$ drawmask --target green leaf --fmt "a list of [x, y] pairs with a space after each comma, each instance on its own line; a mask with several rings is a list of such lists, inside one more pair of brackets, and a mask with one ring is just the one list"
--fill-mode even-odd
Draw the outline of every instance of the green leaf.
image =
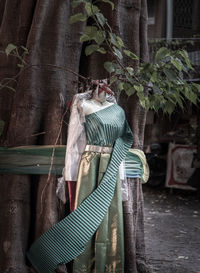
[[126, 69], [132, 77], [133, 74], [134, 76], [134, 69], [131, 67], [126, 67]]
[[175, 108], [175, 105], [170, 101], [166, 101], [165, 105], [164, 106], [164, 111], [168, 113], [170, 115], [171, 115]]
[[69, 23], [71, 24], [75, 23], [79, 21], [85, 21], [87, 19], [87, 15], [86, 17], [83, 13], [78, 13], [70, 17]]
[[144, 98], [142, 99], [140, 99], [140, 103], [143, 108], [146, 108], [146, 102]]
[[132, 87], [131, 84], [130, 84], [126, 82], [123, 84], [124, 90], [127, 90], [131, 88]]
[[177, 77], [175, 73], [171, 70], [164, 68], [163, 71], [167, 78], [171, 81], [177, 81]]
[[91, 2], [87, 2], [85, 5], [85, 9], [89, 17], [90, 16], [94, 16], [97, 12], [98, 14], [99, 10], [97, 6], [92, 4]]
[[80, 39], [81, 42], [92, 40], [95, 40], [98, 45], [102, 44], [105, 39], [105, 32], [97, 29], [97, 27], [93, 26], [87, 26], [85, 29], [85, 34], [82, 35]]
[[102, 54], [106, 54], [107, 51], [102, 47], [101, 47], [97, 49], [97, 52], [100, 52]]
[[0, 120], [0, 137], [2, 134], [4, 129], [5, 123], [3, 120]]
[[193, 70], [193, 68], [190, 61], [187, 51], [183, 50], [178, 51], [178, 53], [184, 58], [185, 62], [189, 69]]
[[117, 36], [116, 39], [117, 37], [117, 41], [120, 47], [123, 47], [124, 45], [123, 41], [122, 41], [121, 37]]
[[99, 49], [99, 46], [97, 45], [91, 44], [93, 45], [90, 45], [85, 48], [85, 52], [86, 56], [91, 55], [91, 54]]
[[111, 62], [105, 62], [104, 64], [104, 68], [110, 73], [111, 73], [115, 71], [115, 65]]
[[119, 89], [121, 92], [124, 88], [124, 82], [120, 82], [119, 85]]
[[111, 77], [110, 80], [110, 84], [112, 84], [118, 80], [119, 79], [115, 76], [113, 77]]
[[158, 86], [154, 84], [152, 88], [153, 88], [154, 93], [158, 93], [158, 94], [162, 93], [162, 92]]
[[182, 109], [183, 109], [183, 105], [182, 98], [180, 94], [174, 94], [176, 100], [178, 104], [181, 108]]
[[141, 67], [144, 72], [150, 72], [154, 69], [153, 64], [149, 63], [143, 63], [142, 62]]
[[91, 39], [87, 34], [83, 34], [80, 38], [80, 42], [90, 41]]
[[138, 92], [139, 92], [139, 93], [144, 91], [144, 87], [141, 85], [134, 85], [134, 89]]
[[24, 51], [28, 53], [28, 49], [26, 47], [22, 46], [21, 47]]
[[200, 84], [192, 83], [192, 87], [195, 88], [199, 93], [200, 91]]
[[105, 38], [105, 33], [100, 30], [98, 32], [97, 30], [95, 37], [94, 35], [94, 39], [98, 45], [102, 44], [104, 42]]
[[124, 83], [123, 86], [123, 88], [128, 96], [130, 96], [135, 93], [135, 89], [134, 88], [131, 84], [127, 83]]
[[185, 60], [190, 58], [189, 57], [189, 56], [186, 50], [179, 50], [178, 52]]
[[194, 93], [191, 89], [187, 88], [185, 89], [185, 93], [184, 93], [187, 99], [191, 102], [196, 105], [197, 101], [197, 94]]
[[145, 100], [145, 109], [148, 110], [149, 110], [150, 106], [150, 101], [148, 97], [146, 95]]
[[129, 96], [133, 95], [135, 93], [135, 89], [132, 87], [130, 88], [125, 90], [126, 94]]
[[132, 59], [137, 60], [139, 60], [138, 56], [134, 54], [134, 53], [129, 50], [123, 50], [123, 51], [125, 54], [126, 55]]
[[157, 77], [158, 75], [157, 71], [154, 71], [151, 76], [150, 78], [150, 82], [155, 83], [157, 81]]
[[85, 34], [89, 36], [90, 38], [94, 38], [98, 30], [96, 26], [86, 26], [85, 30]]
[[190, 101], [194, 104], [196, 105], [197, 103], [197, 94], [193, 93], [195, 92], [190, 91]]
[[10, 43], [11, 44], [8, 44], [5, 50], [6, 55], [8, 56], [11, 52], [17, 48], [14, 44]]
[[124, 44], [123, 43], [122, 39], [118, 36], [116, 35], [112, 32], [109, 33], [110, 38], [110, 42], [114, 45], [120, 49]]
[[174, 94], [172, 93], [167, 95], [167, 99], [173, 104], [176, 105], [177, 101], [175, 98]]
[[102, 13], [98, 13], [94, 14], [96, 15], [98, 21], [101, 26], [104, 26], [107, 21], [107, 20]]
[[135, 81], [133, 77], [132, 76], [131, 77], [129, 73], [125, 73], [126, 78], [128, 81], [129, 82], [133, 85], [135, 84]]
[[119, 59], [122, 59], [123, 57], [120, 51], [120, 50], [115, 47], [113, 47], [114, 53]]
[[110, 32], [109, 31], [110, 41], [111, 43], [115, 45], [116, 45], [117, 41], [117, 39], [116, 41], [117, 37], [114, 33]]
[[115, 72], [115, 74], [119, 75], [123, 75], [124, 73], [123, 69], [117, 68]]
[[142, 93], [138, 94], [138, 95], [141, 106], [147, 110], [149, 109], [150, 105], [150, 101], [148, 96], [144, 95], [144, 93]]
[[158, 62], [165, 57], [166, 57], [166, 56], [169, 52], [170, 51], [166, 48], [165, 47], [161, 47], [157, 52], [155, 57], [155, 61]]
[[171, 62], [178, 71], [182, 71], [183, 65], [181, 61], [177, 58], [176, 59], [172, 59]]
[[151, 96], [150, 96], [149, 100], [150, 98], [150, 104], [152, 109], [153, 109], [157, 112], [161, 106], [161, 102], [160, 95], [156, 94], [155, 94]]
[[22, 64], [17, 64], [17, 65], [19, 68], [23, 68], [25, 66]]
[[114, 7], [114, 3], [112, 1], [108, 0], [102, 0], [103, 2], [108, 3], [111, 5], [113, 11]]

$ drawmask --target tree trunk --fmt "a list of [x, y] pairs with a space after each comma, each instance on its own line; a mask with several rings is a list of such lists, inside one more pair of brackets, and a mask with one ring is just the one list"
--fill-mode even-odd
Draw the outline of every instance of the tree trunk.
[[[25, 46], [29, 49], [30, 53], [26, 61], [31, 64], [38, 65], [42, 64], [43, 66], [39, 68], [34, 67], [25, 71], [21, 74], [16, 90], [14, 101], [9, 97], [9, 93], [6, 89], [1, 97], [1, 105], [5, 104], [5, 97], [7, 98], [8, 110], [1, 109], [1, 119], [5, 120], [8, 128], [5, 137], [4, 145], [9, 146], [40, 144], [54, 144], [59, 133], [60, 121], [68, 102], [77, 91], [77, 77], [63, 70], [44, 66], [47, 64], [51, 64], [63, 67], [68, 67], [77, 73], [79, 69], [79, 61], [81, 49], [81, 44], [79, 38], [84, 28], [84, 24], [69, 25], [68, 22], [70, 14], [70, 5], [69, 1], [62, 2], [45, 0], [47, 1], [38, 1], [35, 7], [35, 1], [16, 1], [8, 4], [6, 0], [5, 6], [1, 6], [2, 21], [1, 28], [1, 34], [4, 38], [5, 42], [1, 44], [3, 48], [10, 42], [19, 45]], [[21, 272], [26, 273], [27, 269], [25, 261], [25, 252], [34, 239], [40, 235], [58, 221], [60, 215], [58, 213], [58, 203], [55, 196], [55, 192], [56, 178], [52, 176], [41, 199], [41, 194], [47, 182], [47, 176], [41, 176], [37, 187], [35, 178], [32, 185], [29, 176], [4, 175], [1, 177], [0, 190], [2, 196], [1, 201], [1, 242], [0, 247], [1, 267], [0, 272], [7, 272], [12, 273]], [[12, 61], [2, 77], [13, 76], [16, 72], [16, 60]], [[66, 143], [66, 132], [59, 139], [57, 144]], [[45, 136], [33, 137], [31, 135], [45, 131]], [[18, 12], [9, 14], [16, 6]], [[18, 36], [24, 30], [23, 36], [24, 40]], [[43, 209], [41, 215], [41, 200], [43, 201]], [[31, 7], [31, 16], [30, 15], [28, 7]], [[30, 211], [30, 201], [33, 205]], [[13, 15], [17, 14], [16, 21]], [[5, 56], [2, 57], [5, 64]], [[30, 196], [30, 190], [32, 190], [31, 199]], [[19, 15], [21, 20], [17, 19]], [[31, 210], [31, 218], [29, 215]], [[28, 22], [23, 22], [27, 19]], [[35, 219], [36, 223], [32, 221]], [[29, 230], [30, 222], [31, 226]]]
[[[152, 271], [146, 261], [144, 237], [144, 219], [143, 196], [141, 182], [139, 179], [128, 179], [128, 193], [129, 197], [128, 201], [123, 202], [124, 218], [125, 242], [125, 273], [148, 273]], [[120, 31], [126, 46], [138, 56], [139, 56], [141, 62], [148, 62], [149, 60], [147, 37], [147, 5], [146, 0], [121, 0], [120, 3], [121, 7], [120, 12]], [[146, 119], [146, 111], [142, 108], [136, 95], [133, 95], [128, 98], [124, 94], [121, 98], [121, 103], [126, 110], [129, 122], [134, 135], [134, 141], [133, 148], [143, 149], [144, 132]], [[133, 65], [137, 70], [138, 62], [133, 62]], [[126, 58], [124, 64], [128, 65]]]

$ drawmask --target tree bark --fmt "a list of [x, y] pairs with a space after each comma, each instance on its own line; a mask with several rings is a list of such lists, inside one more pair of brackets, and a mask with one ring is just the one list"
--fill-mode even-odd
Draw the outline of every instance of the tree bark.
[[[148, 273], [152, 271], [146, 260], [144, 236], [144, 211], [143, 196], [141, 182], [139, 179], [128, 179], [128, 193], [129, 197], [128, 201], [123, 202], [124, 218], [125, 242], [125, 273]], [[121, 0], [120, 3], [121, 7], [120, 12], [120, 31], [126, 46], [138, 56], [141, 62], [148, 62], [149, 60], [147, 37], [147, 4], [146, 0], [128, 0], [130, 1]], [[146, 118], [146, 111], [142, 108], [136, 95], [132, 95], [128, 99], [126, 95], [121, 95], [121, 103], [126, 110], [129, 122], [134, 135], [134, 141], [133, 148], [143, 149], [144, 133]], [[139, 62], [133, 62], [134, 69], [137, 69]], [[128, 65], [127, 58], [123, 64]]]
[[[1, 105], [5, 104], [5, 99], [9, 109], [1, 109], [1, 118], [8, 124], [5, 136], [4, 145], [9, 146], [40, 144], [54, 144], [59, 132], [60, 121], [68, 102], [77, 91], [77, 77], [66, 71], [44, 66], [47, 64], [51, 64], [63, 67], [68, 67], [78, 73], [80, 60], [81, 45], [79, 38], [84, 28], [84, 24], [69, 25], [68, 22], [71, 11], [69, 1], [37, 1], [36, 6], [34, 1], [20, 1], [6, 2], [1, 11], [2, 16], [1, 33], [5, 40], [2, 45], [3, 49], [9, 43], [26, 46], [30, 53], [26, 61], [30, 64], [39, 65], [44, 65], [41, 67], [34, 67], [23, 72], [20, 76], [15, 95], [14, 100], [10, 99], [7, 91], [1, 97]], [[41, 176], [38, 187], [35, 185], [31, 187], [30, 177], [25, 175], [21, 176], [9, 175], [2, 175], [0, 184], [1, 190], [1, 210], [0, 210], [2, 222], [1, 229], [1, 242], [0, 247], [1, 267], [0, 271], [12, 273], [21, 272], [25, 273], [28, 272], [25, 260], [25, 252], [29, 244], [33, 242], [34, 238], [40, 235], [58, 221], [60, 216], [58, 213], [58, 203], [56, 199], [55, 192], [56, 178], [52, 176], [43, 195], [43, 210], [41, 215], [41, 194], [47, 182], [47, 176]], [[16, 60], [12, 60], [2, 76], [13, 76], [16, 72]], [[13, 14], [7, 14], [16, 7], [21, 20], [14, 20]], [[59, 139], [57, 144], [66, 143], [66, 132]], [[45, 137], [31, 137], [32, 135], [45, 130]], [[19, 34], [24, 27], [23, 40]], [[29, 21], [23, 26], [26, 15]], [[35, 198], [30, 197], [30, 190], [33, 194]], [[9, 17], [12, 24], [8, 25]], [[29, 9], [34, 16], [30, 16]], [[59, 272], [66, 272], [65, 268]], [[30, 201], [32, 204], [32, 209], [30, 209]], [[3, 57], [4, 63], [6, 62], [4, 55]], [[36, 223], [32, 221], [32, 219], [36, 219]], [[29, 215], [31, 210], [31, 221]], [[36, 183], [35, 178], [32, 183]], [[7, 31], [10, 27], [11, 31]]]

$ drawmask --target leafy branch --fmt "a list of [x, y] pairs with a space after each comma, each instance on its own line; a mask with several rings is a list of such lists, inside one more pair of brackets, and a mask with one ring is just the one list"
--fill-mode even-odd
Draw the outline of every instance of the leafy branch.
[[[22, 46], [18, 47], [15, 45], [11, 43], [9, 44], [8, 44], [5, 50], [0, 50], [0, 54], [6, 54], [7, 58], [8, 56], [12, 56], [16, 58], [18, 62], [17, 65], [17, 67], [21, 69], [28, 65], [24, 59], [25, 55], [29, 54], [28, 50], [26, 47]], [[16, 83], [17, 82], [16, 78], [17, 79], [20, 73], [19, 71], [14, 77], [10, 78], [3, 78], [0, 82], [0, 89], [6, 88], [14, 92], [15, 92], [15, 88], [13, 88], [12, 83]]]
[[[184, 103], [189, 100], [191, 103], [196, 104], [200, 93], [200, 85], [195, 83], [189, 83], [184, 79], [189, 76], [190, 71], [195, 70], [192, 66], [187, 51], [180, 49], [173, 51], [165, 47], [161, 47], [156, 53], [154, 63], [144, 63], [130, 50], [126, 48], [120, 36], [117, 35], [113, 32], [111, 27], [98, 6], [98, 2], [104, 2], [109, 5], [110, 5], [112, 10], [114, 9], [114, 3], [109, 0], [105, 0], [92, 2], [91, 0], [72, 0], [72, 6], [75, 12], [78, 6], [82, 5], [84, 8], [84, 13], [76, 13], [70, 17], [70, 24], [80, 21], [85, 21], [91, 18], [93, 23], [85, 28], [84, 34], [80, 37], [80, 41], [87, 43], [85, 50], [86, 57], [95, 52], [102, 54], [108, 54], [112, 56], [112, 60], [104, 63], [104, 67], [110, 76], [110, 84], [116, 82], [120, 91], [125, 91], [128, 96], [135, 94], [138, 96], [141, 105], [147, 110], [152, 109], [156, 111], [161, 109], [166, 113], [171, 114], [175, 109], [177, 105], [183, 109], [184, 107]], [[124, 67], [123, 63], [124, 56], [130, 65]], [[136, 61], [138, 64], [137, 69], [133, 66]]]

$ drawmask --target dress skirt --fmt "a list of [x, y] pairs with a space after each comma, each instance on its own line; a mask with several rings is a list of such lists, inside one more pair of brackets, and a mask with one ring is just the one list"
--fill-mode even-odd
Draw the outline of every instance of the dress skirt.
[[[122, 203], [121, 194], [121, 188], [119, 176], [117, 176], [116, 186], [113, 199], [112, 198], [111, 204], [101, 224], [92, 238], [87, 244], [84, 252], [74, 259], [73, 268], [73, 273], [80, 273], [84, 272], [91, 273], [111, 273], [124, 272], [124, 246], [123, 223]], [[98, 187], [104, 174], [106, 171], [110, 158], [111, 154], [87, 151], [82, 154], [82, 156], [80, 164], [76, 190], [75, 208]]]

